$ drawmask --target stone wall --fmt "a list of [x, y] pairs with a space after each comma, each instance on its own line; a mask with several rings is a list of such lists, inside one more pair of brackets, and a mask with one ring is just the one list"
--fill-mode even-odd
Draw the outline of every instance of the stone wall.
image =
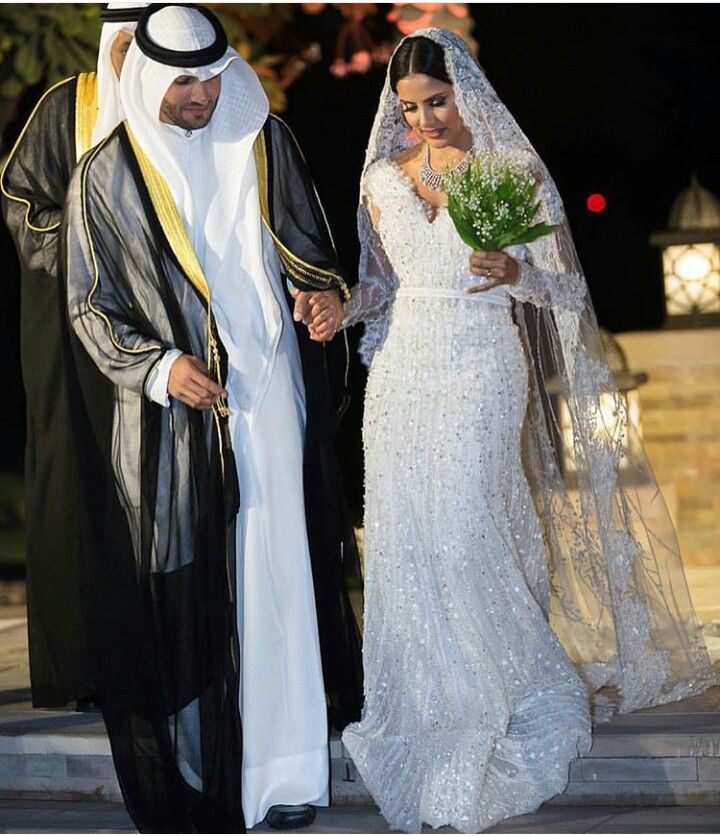
[[676, 524], [684, 562], [687, 567], [720, 567], [720, 329], [706, 329], [627, 333], [616, 336], [626, 354], [631, 370], [648, 372], [649, 381], [640, 388], [641, 418], [646, 450]]

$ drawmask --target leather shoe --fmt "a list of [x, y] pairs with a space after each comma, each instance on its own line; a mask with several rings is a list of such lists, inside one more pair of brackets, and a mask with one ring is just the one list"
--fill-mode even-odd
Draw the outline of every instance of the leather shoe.
[[305, 804], [303, 805], [275, 805], [270, 808], [266, 814], [265, 821], [270, 828], [277, 830], [288, 830], [306, 827], [313, 823], [316, 813], [315, 808], [311, 805]]

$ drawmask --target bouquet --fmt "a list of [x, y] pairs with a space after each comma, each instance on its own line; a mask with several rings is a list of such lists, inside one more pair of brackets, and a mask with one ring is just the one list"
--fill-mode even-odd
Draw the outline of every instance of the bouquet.
[[448, 198], [448, 211], [462, 240], [474, 250], [499, 251], [509, 246], [529, 243], [554, 231], [556, 226], [544, 223], [532, 224], [540, 207], [537, 197], [538, 184], [532, 170], [518, 158], [487, 151], [476, 154], [464, 172], [446, 175], [445, 188]]

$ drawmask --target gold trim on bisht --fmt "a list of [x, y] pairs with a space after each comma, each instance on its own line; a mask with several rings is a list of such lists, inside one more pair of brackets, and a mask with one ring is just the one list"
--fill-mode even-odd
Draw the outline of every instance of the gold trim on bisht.
[[[11, 194], [5, 187], [5, 180], [6, 172], [38, 111], [45, 99], [61, 86], [70, 83], [74, 77], [70, 77], [54, 84], [39, 99], [10, 152], [0, 174], [0, 191], [7, 199], [26, 205], [24, 221], [27, 228], [36, 233], [47, 233], [60, 228], [60, 221], [45, 227], [38, 227], [29, 222], [29, 215], [32, 209], [32, 205], [27, 199]], [[62, 126], [58, 126], [59, 131]]]
[[79, 73], [77, 77], [75, 108], [75, 136], [76, 162], [92, 147], [92, 137], [98, 113], [97, 88], [97, 72]]
[[159, 344], [137, 348], [126, 348], [117, 338], [113, 330], [112, 323], [108, 316], [100, 309], [95, 306], [93, 298], [100, 284], [100, 275], [91, 232], [88, 220], [87, 203], [87, 178], [90, 165], [94, 159], [108, 141], [107, 139], [99, 143], [82, 168], [81, 185], [81, 202], [83, 226], [92, 262], [93, 276], [93, 283], [86, 297], [86, 304], [93, 313], [104, 321], [108, 329], [110, 340], [118, 351], [130, 354], [140, 354], [164, 350], [164, 346]]
[[272, 228], [270, 221], [268, 194], [269, 185], [268, 180], [267, 149], [263, 129], [256, 138], [253, 149], [257, 172], [257, 177], [260, 200], [261, 216], [264, 224], [272, 238], [276, 247], [284, 268], [291, 279], [295, 279], [318, 290], [323, 291], [333, 289], [339, 290], [344, 301], [348, 301], [351, 295], [344, 280], [339, 275], [310, 264], [300, 258], [284, 245]]
[[198, 259], [167, 182], [143, 151], [127, 122], [125, 126], [145, 184], [163, 230], [181, 267], [192, 284], [209, 305], [211, 297], [210, 289]]
[[[191, 283], [201, 295], [207, 306], [208, 334], [208, 367], [214, 375], [219, 385], [223, 387], [219, 350], [217, 341], [215, 324], [211, 306], [211, 291], [167, 182], [143, 151], [127, 122], [125, 122], [126, 130], [141, 173], [160, 224], [181, 268]], [[228, 407], [218, 397], [214, 408], [220, 416], [227, 417], [230, 413]]]

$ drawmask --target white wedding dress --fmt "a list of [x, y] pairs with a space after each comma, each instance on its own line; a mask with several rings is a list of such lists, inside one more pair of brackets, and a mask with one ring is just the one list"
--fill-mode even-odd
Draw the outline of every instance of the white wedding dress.
[[[568, 763], [591, 744], [588, 693], [547, 622], [548, 580], [545, 547], [521, 460], [521, 432], [527, 401], [527, 364], [505, 287], [470, 295], [465, 291], [479, 281], [469, 273], [469, 250], [455, 232], [447, 210], [439, 209], [433, 221], [410, 181], [392, 161], [380, 160], [366, 172], [366, 191], [381, 215], [371, 258], [391, 263], [396, 277], [380, 282], [378, 270], [361, 282], [347, 307], [346, 325], [364, 318], [382, 306], [393, 304], [386, 339], [374, 358], [367, 384], [364, 425], [366, 463], [364, 656], [366, 701], [362, 721], [347, 728], [342, 739], [390, 826], [416, 833], [423, 822], [476, 832], [505, 817], [532, 810], [567, 785]], [[525, 299], [544, 298], [544, 275], [524, 264], [522, 279], [511, 291]]]
[[[442, 47], [458, 110], [476, 148], [513, 156], [532, 170], [538, 182], [536, 220], [553, 225], [552, 233], [510, 252], [520, 263], [519, 281], [470, 296], [466, 290], [480, 281], [469, 273], [469, 254], [445, 209], [433, 211], [393, 159], [413, 142], [387, 75], [368, 144], [359, 211], [360, 278], [346, 307], [345, 326], [364, 321], [361, 356], [370, 369], [365, 404], [365, 705], [361, 721], [346, 728], [342, 739], [391, 827], [417, 832], [424, 823], [478, 832], [507, 817], [532, 810], [566, 786], [570, 761], [590, 747], [590, 713], [595, 720], [688, 697], [720, 683], [709, 659], [689, 594], [673, 524], [607, 361], [592, 304], [559, 193], [548, 170], [458, 35], [440, 28], [415, 31]], [[370, 221], [370, 206], [381, 210], [377, 230]]]

